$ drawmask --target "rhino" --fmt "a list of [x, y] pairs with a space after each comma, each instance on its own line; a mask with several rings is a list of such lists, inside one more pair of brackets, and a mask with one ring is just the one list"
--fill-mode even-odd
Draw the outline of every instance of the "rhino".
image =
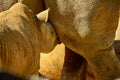
[[[115, 33], [118, 25], [119, 13], [119, 0], [35, 0], [37, 1], [31, 0], [30, 2], [26, 0], [23, 0], [23, 3], [32, 8], [33, 12], [37, 12], [34, 10], [38, 8], [38, 6], [36, 6], [32, 7], [32, 5], [27, 3], [34, 2], [32, 3], [37, 4], [36, 2], [38, 1], [44, 5], [38, 5], [43, 7], [43, 9], [45, 9], [49, 7], [51, 8], [49, 19], [55, 30], [60, 40], [65, 44], [66, 48], [66, 55], [61, 77], [61, 80], [85, 80], [86, 69], [86, 65], [90, 67], [96, 80], [114, 80], [120, 77], [120, 62], [118, 58], [115, 53], [115, 51], [113, 47], [114, 37], [115, 39]], [[43, 10], [41, 9], [39, 8], [39, 10]]]
[[47, 21], [48, 19], [48, 17], [49, 9], [40, 13], [37, 15], [34, 14], [31, 9], [30, 9], [25, 5], [21, 3], [18, 2], [13, 5], [7, 10], [0, 12], [0, 70], [14, 75], [25, 79], [35, 80], [37, 80], [32, 77], [37, 77], [37, 75], [39, 80], [40, 76], [39, 78], [39, 73], [38, 71], [40, 67], [39, 64], [40, 64], [39, 59], [40, 61], [40, 52], [44, 52], [47, 53], [51, 51], [57, 44], [57, 36], [51, 24]]
[[[75, 59], [76, 63], [71, 63], [75, 61], [70, 60], [72, 59], [70, 58], [65, 58], [65, 61], [62, 72], [61, 80], [85, 80], [86, 66], [86, 65], [90, 66], [91, 69], [95, 78], [95, 80], [114, 80], [118, 78], [120, 78], [120, 62], [118, 58], [115, 53], [115, 51], [113, 47], [114, 37], [115, 39], [115, 33], [118, 25], [119, 15], [119, 0], [44, 0], [45, 8], [51, 7], [51, 10], [49, 18], [50, 22], [52, 23], [55, 30], [61, 41], [62, 42], [63, 42], [68, 49], [74, 52], [76, 52], [72, 55], [68, 54], [66, 57], [70, 56], [76, 58], [76, 55], [79, 55], [77, 60], [76, 61]], [[74, 55], [75, 53], [75, 57]]]
[[[113, 47], [114, 37], [115, 39], [115, 33], [118, 25], [119, 13], [119, 0], [110, 1], [108, 0], [42, 0], [40, 1], [44, 3], [43, 8], [45, 7], [46, 8], [50, 7], [51, 9], [49, 19], [53, 26], [60, 40], [65, 44], [66, 48], [66, 55], [61, 77], [61, 80], [85, 80], [86, 69], [86, 65], [88, 65], [91, 69], [92, 70], [96, 80], [112, 80], [116, 79], [120, 77], [120, 62], [118, 58], [115, 53], [115, 51]], [[27, 5], [30, 7], [33, 5]], [[73, 54], [69, 53], [72, 52]]]

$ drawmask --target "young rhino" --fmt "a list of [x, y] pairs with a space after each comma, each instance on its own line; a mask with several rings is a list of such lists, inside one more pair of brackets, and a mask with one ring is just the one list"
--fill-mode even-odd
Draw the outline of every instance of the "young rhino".
[[36, 75], [38, 74], [39, 66], [40, 52], [49, 52], [54, 48], [57, 43], [57, 37], [54, 30], [49, 22], [47, 22], [48, 15], [48, 11], [50, 10], [47, 10], [38, 14], [38, 19], [32, 12], [29, 8], [21, 3], [16, 3], [8, 10], [0, 13], [0, 67], [1, 71], [5, 71], [6, 72], [11, 73], [20, 77], [26, 78], [27, 79], [31, 77], [32, 75]]

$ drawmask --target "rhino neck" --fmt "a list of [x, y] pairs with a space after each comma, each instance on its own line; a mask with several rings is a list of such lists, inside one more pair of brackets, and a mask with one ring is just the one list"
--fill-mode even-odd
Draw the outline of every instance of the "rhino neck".
[[0, 12], [3, 11], [4, 11], [10, 8], [14, 3], [18, 2], [18, 0], [0, 0]]

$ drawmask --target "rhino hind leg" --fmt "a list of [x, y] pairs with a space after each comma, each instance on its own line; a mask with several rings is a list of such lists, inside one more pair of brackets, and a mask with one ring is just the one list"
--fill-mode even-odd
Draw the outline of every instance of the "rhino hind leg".
[[[115, 52], [119, 60], [120, 60], [120, 40], [115, 40], [113, 44], [113, 46], [115, 50]], [[94, 78], [93, 72], [91, 70], [89, 66], [88, 65], [87, 72], [87, 76], [93, 78]]]
[[83, 57], [77, 54], [71, 50], [66, 47], [65, 50], [65, 58], [63, 67], [62, 71], [61, 80], [86, 80], [86, 71], [87, 63]]
[[[89, 69], [87, 67], [87, 63], [83, 57], [77, 54], [71, 50], [66, 47], [65, 48], [65, 59], [62, 71], [61, 80], [86, 80], [86, 78], [93, 80], [94, 80], [94, 76], [92, 72], [91, 74], [91, 68], [89, 72]], [[113, 45], [115, 49], [116, 54], [119, 60], [120, 60], [120, 40], [115, 40]], [[86, 76], [87, 73], [87, 78]], [[86, 70], [87, 68], [87, 72]]]

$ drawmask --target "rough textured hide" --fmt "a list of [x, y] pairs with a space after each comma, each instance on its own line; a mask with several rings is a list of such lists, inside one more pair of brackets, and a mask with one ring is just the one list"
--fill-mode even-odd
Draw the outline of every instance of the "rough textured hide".
[[[5, 71], [12, 72], [23, 77], [23, 75], [26, 76], [28, 76], [32, 74], [32, 73], [36, 73], [39, 68], [39, 61], [36, 60], [39, 60], [39, 54], [40, 50], [39, 49], [40, 45], [38, 39], [39, 41], [39, 37], [38, 35], [39, 33], [37, 29], [37, 24], [33, 21], [35, 21], [34, 17], [27, 7], [23, 5], [19, 4], [16, 4], [16, 5], [10, 8], [11, 9], [4, 12], [1, 12], [0, 17], [0, 33], [1, 31], [0, 39], [1, 49], [0, 47], [1, 70], [2, 68], [4, 72]], [[29, 72], [27, 69], [29, 64], [31, 64], [31, 68], [29, 65]], [[36, 32], [35, 34], [30, 34], [33, 33]], [[33, 42], [32, 40], [33, 37]], [[26, 15], [27, 13], [27, 17]], [[8, 67], [9, 65], [9, 69]]]
[[[111, 0], [45, 0], [45, 4], [46, 8], [51, 7], [52, 10], [49, 18], [55, 29], [60, 39], [66, 46], [68, 48], [80, 55], [84, 57], [88, 64], [91, 68], [95, 77], [96, 80], [112, 80], [117, 78], [120, 77], [120, 64], [119, 60], [116, 55], [112, 45], [113, 45], [113, 43], [115, 35], [115, 30], [116, 32], [119, 16], [119, 0], [109, 1]], [[85, 24], [88, 23], [87, 28], [86, 28], [82, 30], [87, 30], [82, 32], [81, 26], [80, 25], [74, 24], [76, 23], [75, 22], [80, 24], [83, 23], [84, 20]], [[75, 76], [78, 78], [71, 78], [71, 80], [80, 80], [79, 76]], [[81, 31], [84, 35], [82, 36], [80, 35]], [[86, 15], [83, 15], [83, 13], [86, 13]], [[63, 3], [61, 6], [59, 5], [62, 3]], [[81, 3], [83, 5], [78, 5]], [[77, 15], [77, 11], [78, 13], [80, 15]], [[66, 80], [68, 79], [64, 79], [62, 80]], [[84, 7], [81, 6], [85, 5], [84, 6]], [[82, 7], [77, 7], [80, 6]], [[77, 29], [76, 26], [76, 25], [77, 25]], [[78, 32], [79, 30], [79, 34]]]
[[0, 13], [0, 69], [7, 72], [17, 75], [21, 77], [28, 78], [32, 75], [38, 74], [39, 67], [40, 51], [40, 50], [44, 52], [44, 51], [47, 52], [51, 51], [57, 43], [57, 37], [55, 33], [55, 32], [51, 26], [51, 25], [48, 21], [47, 23], [39, 21], [38, 19], [28, 7], [20, 3], [17, 3], [10, 8], [10, 9]]
[[4, 11], [10, 8], [14, 3], [18, 2], [18, 0], [0, 0], [0, 12], [3, 11]]
[[[114, 78], [113, 76], [118, 76], [119, 72], [120, 71], [113, 69], [117, 69], [119, 68], [119, 64], [118, 59], [117, 60], [115, 53], [114, 55], [114, 50], [111, 49], [113, 48], [110, 48], [113, 42], [114, 34], [115, 32], [118, 19], [118, 6], [119, 1], [117, 0], [111, 1], [105, 0], [107, 1], [101, 0], [59, 0], [44, 0], [46, 1], [45, 4], [47, 7], [51, 7], [52, 11], [50, 15], [50, 20], [54, 26], [56, 31], [60, 38], [62, 42], [64, 42], [67, 47], [72, 50], [83, 56], [87, 61], [87, 62], [95, 68], [92, 69], [96, 72], [93, 73], [99, 73], [101, 76], [96, 76], [97, 79], [102, 78], [104, 78], [101, 80], [111, 80], [106, 76], [112, 76]], [[110, 69], [111, 72], [105, 71], [106, 69]], [[118, 71], [114, 73], [116, 74], [112, 74], [112, 71]], [[101, 77], [103, 75], [107, 77], [108, 78]], [[77, 26], [78, 24], [83, 25], [81, 26]], [[82, 29], [82, 26], [86, 26], [88, 27], [83, 27]], [[109, 57], [111, 59], [109, 59], [105, 57]], [[108, 74], [109, 75], [104, 75], [104, 74]], [[27, 4], [30, 6], [32, 5]], [[85, 15], [82, 14], [85, 13]], [[81, 13], [78, 12], [80, 11]], [[82, 32], [77, 32], [80, 31]], [[111, 64], [114, 63], [113, 65]], [[99, 68], [100, 70], [97, 69]], [[102, 71], [103, 69], [103, 74]], [[114, 15], [113, 13], [114, 11]]]
[[[73, 13], [74, 17], [75, 16], [73, 20], [75, 22], [73, 22], [77, 31], [80, 35], [82, 37], [84, 37], [89, 34], [90, 29], [89, 26], [88, 17], [89, 19], [90, 12], [93, 7], [97, 1], [95, 0], [78, 0], [80, 1], [74, 0], [76, 1], [71, 0], [67, 1], [67, 0], [57, 0], [58, 7], [59, 11], [62, 15], [69, 15], [67, 14]], [[62, 2], [64, 1], [64, 3]]]

